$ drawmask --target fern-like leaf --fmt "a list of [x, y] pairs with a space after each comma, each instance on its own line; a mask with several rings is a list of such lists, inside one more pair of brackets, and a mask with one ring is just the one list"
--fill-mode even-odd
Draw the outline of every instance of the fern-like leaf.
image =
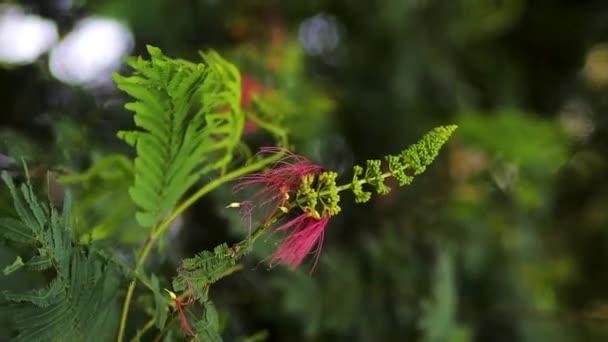
[[206, 63], [197, 64], [164, 56], [160, 49], [149, 46], [150, 60], [130, 59], [129, 64], [136, 71], [129, 77], [114, 75], [117, 86], [137, 100], [125, 107], [135, 113], [134, 120], [138, 130], [119, 133], [119, 137], [137, 148], [134, 185], [130, 189], [130, 195], [139, 208], [137, 215], [138, 223], [145, 227], [155, 226], [167, 215], [186, 191], [205, 173], [215, 170], [224, 170], [232, 158], [232, 152], [239, 142], [244, 120], [238, 105], [240, 101], [240, 76], [237, 69], [213, 52], [203, 56]]
[[178, 274], [173, 281], [173, 288], [177, 291], [182, 291], [188, 289], [192, 290], [193, 295], [196, 300], [205, 301], [207, 287], [222, 278], [233, 270], [236, 264], [236, 259], [232, 257], [232, 254], [227, 244], [222, 244], [214, 248], [214, 252], [204, 251], [192, 258], [184, 259]]
[[214, 305], [211, 301], [207, 301], [203, 304], [204, 310], [204, 314], [202, 318], [194, 323], [193, 327], [196, 334], [194, 341], [201, 342], [222, 342], [223, 340], [220, 333], [219, 316], [217, 311]]
[[19, 218], [5, 219], [1, 222], [11, 222], [13, 227], [23, 229], [17, 240], [10, 234], [4, 236], [9, 242], [36, 246], [39, 253], [24, 264], [25, 268], [36, 271], [52, 268], [56, 275], [46, 287], [34, 289], [19, 293], [4, 292], [4, 299], [9, 302], [4, 310], [11, 319], [18, 334], [12, 341], [71, 341], [104, 340], [111, 338], [115, 323], [116, 311], [115, 301], [118, 291], [120, 279], [115, 267], [100, 255], [74, 243], [70, 231], [69, 199], [61, 216], [55, 209], [39, 202], [29, 185], [22, 185], [19, 190], [7, 174], [3, 173], [2, 177], [6, 183], [12, 195]]

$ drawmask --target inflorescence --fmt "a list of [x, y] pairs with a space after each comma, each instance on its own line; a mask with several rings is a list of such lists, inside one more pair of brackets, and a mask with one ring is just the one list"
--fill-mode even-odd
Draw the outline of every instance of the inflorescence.
[[[276, 224], [275, 231], [288, 232], [286, 236], [271, 258], [271, 265], [282, 264], [297, 268], [308, 254], [313, 253], [317, 262], [321, 250], [325, 230], [331, 218], [340, 212], [340, 191], [351, 190], [357, 203], [363, 203], [370, 200], [372, 192], [364, 190], [364, 184], [373, 187], [379, 195], [389, 194], [391, 188], [385, 184], [385, 178], [394, 177], [400, 186], [410, 185], [415, 176], [423, 173], [437, 156], [439, 151], [458, 126], [452, 125], [437, 127], [425, 135], [420, 141], [404, 150], [400, 154], [385, 156], [385, 166], [381, 160], [367, 160], [365, 168], [354, 165], [352, 182], [338, 186], [336, 182], [338, 174], [330, 171], [325, 171], [323, 167], [315, 164], [303, 157], [281, 148], [263, 148], [261, 153], [280, 153], [285, 155], [268, 169], [258, 173], [242, 177], [234, 189], [240, 191], [255, 187], [260, 187], [250, 200], [229, 205], [229, 207], [240, 207], [246, 221], [251, 222], [251, 215], [255, 209], [265, 212], [261, 225], [271, 225], [276, 219], [286, 217], [289, 213], [291, 219]], [[383, 172], [383, 165], [388, 170]]]

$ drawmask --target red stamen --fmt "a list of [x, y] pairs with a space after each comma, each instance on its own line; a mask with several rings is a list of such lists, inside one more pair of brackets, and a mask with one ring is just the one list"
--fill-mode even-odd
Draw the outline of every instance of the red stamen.
[[302, 176], [322, 171], [322, 167], [312, 163], [303, 157], [297, 155], [283, 148], [271, 147], [262, 147], [260, 153], [282, 153], [286, 155], [272, 165], [272, 167], [261, 172], [241, 177], [238, 184], [233, 187], [234, 191], [238, 192], [250, 187], [261, 186], [254, 196], [259, 204], [258, 207], [268, 206], [270, 209], [264, 221], [265, 224], [274, 216], [279, 208], [287, 203], [289, 193], [295, 191], [299, 188]]
[[[283, 148], [271, 147], [265, 147], [261, 149], [261, 153], [283, 153], [284, 157], [275, 162], [272, 167], [261, 172], [239, 178], [239, 183], [234, 187], [234, 191], [240, 191], [253, 186], [262, 186], [254, 195], [258, 208], [263, 207], [269, 210], [263, 224], [268, 223], [281, 207], [289, 207], [290, 203], [289, 198], [300, 188], [302, 177], [311, 174], [317, 174], [324, 169], [320, 166], [312, 163], [305, 158], [295, 154]], [[294, 269], [298, 267], [306, 256], [311, 252], [315, 254], [314, 268], [317, 262], [322, 246], [325, 228], [331, 216], [327, 215], [319, 219], [314, 217], [309, 213], [303, 213], [295, 218], [274, 229], [278, 231], [290, 231], [280, 247], [272, 256], [272, 263], [289, 265]], [[248, 206], [242, 211], [244, 219], [251, 216], [252, 206]]]
[[[285, 239], [280, 247], [272, 256], [273, 263], [289, 265], [294, 269], [298, 267], [306, 256], [312, 251], [315, 255], [315, 261], [312, 268], [316, 265], [321, 251], [325, 228], [329, 222], [330, 216], [325, 216], [318, 220], [305, 213], [286, 223], [277, 228], [277, 230], [283, 230], [294, 229]], [[317, 248], [313, 250], [316, 245]]]
[[184, 312], [184, 307], [191, 303], [192, 302], [191, 300], [192, 298], [191, 295], [186, 303], [181, 302], [180, 300], [176, 298], [175, 301], [176, 308], [177, 308], [180, 319], [181, 325], [183, 330], [187, 332], [190, 336], [194, 337], [196, 335], [189, 324]]

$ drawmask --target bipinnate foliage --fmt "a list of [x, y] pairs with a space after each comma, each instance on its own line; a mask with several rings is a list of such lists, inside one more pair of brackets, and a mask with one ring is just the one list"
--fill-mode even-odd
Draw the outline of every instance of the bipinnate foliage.
[[101, 341], [111, 339], [115, 332], [117, 312], [116, 300], [120, 283], [120, 272], [114, 263], [106, 258], [104, 253], [98, 253], [89, 246], [80, 245], [74, 242], [70, 230], [70, 204], [67, 200], [62, 215], [54, 208], [48, 206], [38, 200], [29, 184], [24, 184], [17, 188], [9, 176], [4, 172], [2, 177], [10, 190], [18, 218], [0, 218], [0, 233], [3, 239], [16, 247], [25, 246], [36, 253], [25, 262], [15, 263], [9, 273], [20, 271], [41, 272], [54, 275], [46, 286], [18, 293], [4, 292], [4, 313], [12, 319], [17, 335], [12, 341], [82, 341], [97, 340]]
[[[242, 253], [236, 253], [234, 249], [230, 248], [224, 243], [214, 248], [213, 252], [207, 251], [203, 251], [191, 258], [184, 259], [176, 277], [173, 280], [173, 290], [188, 293], [193, 299], [198, 301], [202, 305], [203, 311], [203, 315], [194, 321], [193, 328], [194, 334], [193, 341], [210, 342], [221, 342], [222, 340], [218, 314], [214, 304], [208, 297], [209, 288], [212, 284], [233, 272], [239, 269], [236, 263]], [[155, 319], [158, 321], [158, 312]]]
[[72, 173], [64, 175], [59, 178], [60, 182], [69, 186], [77, 199], [72, 210], [72, 215], [79, 223], [72, 232], [76, 238], [85, 241], [96, 241], [114, 239], [123, 243], [138, 243], [145, 238], [148, 232], [142, 229], [130, 229], [137, 224], [135, 219], [136, 207], [129, 195], [128, 190], [133, 181], [134, 173], [134, 167], [132, 159], [122, 154], [110, 154], [97, 159], [89, 169], [80, 173]]
[[210, 301], [207, 301], [203, 304], [204, 308], [204, 313], [202, 318], [197, 321], [194, 325], [194, 330], [196, 334], [194, 341], [201, 342], [219, 342], [223, 341], [223, 340], [219, 332], [220, 332], [219, 316], [214, 304]]
[[213, 252], [207, 251], [203, 251], [191, 258], [187, 258], [183, 260], [177, 276], [173, 281], [173, 288], [177, 291], [191, 290], [195, 299], [204, 302], [207, 298], [206, 293], [209, 286], [223, 277], [235, 267], [237, 259], [227, 244], [222, 244], [214, 248]]
[[[324, 215], [334, 216], [340, 213], [340, 197], [339, 192], [349, 189], [355, 194], [355, 198], [358, 203], [367, 201], [373, 196], [371, 192], [363, 190], [363, 186], [367, 184], [375, 188], [379, 195], [387, 194], [391, 190], [383, 181], [390, 176], [396, 178], [400, 186], [411, 184], [415, 176], [424, 172], [427, 166], [433, 162], [442, 147], [457, 128], [454, 124], [435, 128], [425, 135], [416, 143], [408, 147], [396, 156], [390, 155], [385, 157], [389, 168], [386, 172], [382, 172], [382, 162], [378, 160], [368, 160], [366, 170], [359, 166], [354, 167], [354, 176], [352, 182], [340, 186], [336, 184], [337, 173], [329, 171], [324, 171], [317, 174], [313, 173], [302, 176], [291, 207], [298, 206], [300, 210], [319, 220]], [[236, 265], [236, 261], [242, 254], [239, 249], [240, 245], [230, 248], [225, 244], [221, 244], [212, 251], [203, 251], [194, 257], [183, 260], [177, 276], [172, 283], [175, 291], [191, 291], [195, 299], [204, 302], [207, 298], [207, 291], [209, 286], [229, 273]]]
[[135, 113], [134, 119], [137, 130], [118, 132], [120, 137], [137, 149], [134, 184], [130, 189], [130, 195], [140, 209], [136, 215], [139, 224], [145, 227], [153, 227], [167, 215], [186, 191], [204, 174], [215, 170], [224, 171], [240, 141], [244, 117], [239, 107], [240, 99], [240, 75], [237, 69], [214, 52], [203, 55], [205, 62], [197, 64], [164, 56], [159, 48], [148, 46], [151, 60], [145, 60], [140, 57], [129, 59], [128, 63], [135, 71], [129, 78], [114, 74], [117, 86], [136, 100], [125, 107]]
[[[104, 341], [114, 336], [118, 315], [115, 305], [122, 273], [132, 279], [125, 294], [117, 337], [121, 341], [130, 333], [127, 325], [131, 303], [138, 303], [151, 318], [133, 337], [139, 339], [155, 326], [162, 335], [169, 336], [177, 330], [195, 341], [221, 341], [221, 330], [217, 312], [208, 295], [210, 285], [240, 269], [237, 261], [251, 250], [253, 242], [270, 229], [287, 230], [296, 222], [298, 232], [280, 252], [299, 263], [317, 243], [331, 217], [340, 214], [340, 191], [353, 191], [357, 202], [367, 202], [373, 195], [363, 187], [375, 187], [377, 194], [384, 195], [391, 190], [385, 183], [385, 178], [394, 177], [401, 186], [409, 184], [431, 164], [457, 126], [443, 126], [435, 128], [416, 143], [395, 156], [389, 155], [384, 160], [368, 160], [365, 168], [355, 165], [353, 181], [337, 186], [338, 174], [311, 163], [284, 148], [266, 148], [270, 156], [253, 158], [251, 162], [237, 169], [231, 163], [236, 150], [240, 146], [245, 117], [241, 109], [241, 81], [239, 71], [214, 52], [203, 54], [203, 64], [166, 57], [158, 48], [147, 46], [151, 59], [133, 58], [127, 61], [134, 71], [129, 77], [114, 75], [117, 86], [136, 100], [125, 107], [134, 112], [135, 130], [119, 132], [118, 136], [137, 149], [134, 164], [120, 156], [105, 161], [106, 166], [126, 164], [127, 173], [121, 173], [121, 180], [135, 176], [128, 193], [138, 209], [134, 216], [139, 225], [149, 229], [147, 239], [136, 255], [135, 265], [131, 268], [114, 256], [117, 250], [101, 250], [92, 245], [80, 244], [73, 239], [71, 223], [69, 200], [62, 215], [36, 198], [29, 183], [17, 188], [7, 174], [2, 175], [12, 195], [18, 217], [0, 219], [0, 235], [11, 243], [28, 247], [32, 256], [21, 255], [3, 270], [5, 274], [24, 270], [53, 275], [46, 287], [19, 293], [5, 293], [9, 313], [17, 330], [16, 341]], [[145, 269], [146, 259], [174, 219], [200, 197], [240, 176], [253, 176], [253, 184], [268, 186], [280, 200], [272, 214], [252, 232], [248, 238], [231, 246], [224, 243], [182, 261], [173, 280], [173, 291], [165, 290], [167, 277]], [[279, 138], [281, 147], [286, 141], [285, 130], [273, 122], [266, 122], [254, 116], [249, 117], [258, 125]], [[187, 199], [179, 203], [182, 196], [205, 175], [215, 177]], [[102, 169], [101, 165], [83, 174], [64, 178], [76, 182], [89, 182]], [[142, 283], [153, 296], [135, 297], [137, 284]], [[185, 308], [195, 301], [201, 305], [202, 316]], [[109, 236], [118, 228], [109, 227], [97, 231]], [[240, 203], [265, 201], [255, 196]], [[173, 308], [171, 316], [177, 312], [179, 326], [175, 317], [170, 319], [169, 307]], [[293, 220], [285, 220], [292, 213], [299, 215]], [[251, 174], [268, 166], [267, 170]]]

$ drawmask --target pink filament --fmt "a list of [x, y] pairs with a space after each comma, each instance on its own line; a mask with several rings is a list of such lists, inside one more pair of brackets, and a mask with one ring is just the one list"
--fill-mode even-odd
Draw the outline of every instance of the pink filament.
[[[263, 222], [265, 225], [276, 214], [280, 207], [289, 205], [289, 195], [299, 189], [302, 177], [311, 174], [316, 174], [323, 171], [322, 167], [312, 163], [305, 158], [295, 154], [284, 148], [272, 147], [263, 147], [259, 153], [284, 154], [284, 157], [275, 162], [269, 169], [253, 174], [241, 177], [238, 184], [234, 186], [234, 191], [240, 191], [252, 187], [262, 187], [253, 195], [258, 208], [263, 207], [267, 208], [269, 212]], [[325, 228], [331, 216], [327, 215], [319, 219], [315, 219], [308, 213], [304, 213], [274, 229], [278, 231], [290, 231], [278, 249], [271, 257], [272, 263], [288, 265], [295, 269], [299, 266], [305, 257], [312, 252], [316, 254], [313, 269], [317, 262], [322, 246]], [[249, 201], [245, 201], [242, 209], [243, 219], [250, 221], [253, 206]]]
[[284, 153], [285, 156], [273, 164], [272, 167], [266, 170], [239, 178], [239, 183], [232, 189], [237, 192], [246, 189], [250, 187], [261, 186], [254, 196], [259, 207], [263, 207], [268, 205], [269, 211], [264, 222], [265, 223], [272, 218], [279, 208], [287, 203], [287, 195], [291, 192], [295, 191], [299, 188], [302, 177], [308, 174], [317, 173], [324, 169], [320, 166], [312, 163], [303, 157], [295, 154], [283, 148], [271, 147], [262, 147], [260, 153]]
[[[284, 230], [293, 229], [289, 235], [285, 239], [280, 247], [272, 256], [272, 263], [288, 265], [294, 269], [298, 267], [306, 256], [312, 251], [315, 254], [315, 261], [312, 268], [316, 265], [322, 246], [325, 228], [329, 222], [330, 216], [325, 216], [318, 220], [305, 213], [277, 228], [277, 230]], [[316, 246], [316, 250], [312, 250]]]

